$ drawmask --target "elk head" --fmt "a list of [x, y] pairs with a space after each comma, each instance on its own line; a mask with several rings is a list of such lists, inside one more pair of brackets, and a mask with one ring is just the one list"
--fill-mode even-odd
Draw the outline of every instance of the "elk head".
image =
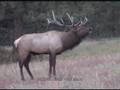
[[70, 27], [71, 31], [72, 31], [77, 34], [77, 36], [81, 37], [79, 38], [83, 38], [86, 37], [90, 32], [91, 34], [91, 29], [87, 24], [88, 20], [85, 16], [84, 21], [81, 21], [81, 20], [77, 23], [76, 24], [72, 24], [71, 28], [72, 27], [71, 29]]
[[80, 20], [76, 23], [74, 23], [74, 19], [72, 15], [71, 17], [70, 15], [67, 11], [66, 16], [67, 14], [69, 21], [70, 19], [71, 24], [69, 25], [64, 23], [63, 19], [61, 17], [60, 21], [57, 20], [55, 16], [53, 9], [52, 12], [53, 19], [48, 19], [47, 17], [48, 25], [49, 26], [50, 26], [54, 28], [57, 26], [58, 31], [59, 30], [63, 29], [63, 31], [66, 27], [69, 31], [71, 31], [75, 33], [81, 38], [82, 38], [89, 34], [89, 32], [90, 34], [92, 29], [87, 25], [88, 20], [87, 17], [86, 18], [85, 16], [83, 21], [81, 20]]

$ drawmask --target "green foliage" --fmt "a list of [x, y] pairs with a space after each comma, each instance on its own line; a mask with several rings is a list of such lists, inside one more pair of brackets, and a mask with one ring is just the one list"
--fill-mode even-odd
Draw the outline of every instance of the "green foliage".
[[120, 29], [120, 19], [119, 21], [120, 15], [120, 9], [119, 11], [120, 6], [120, 2], [118, 1], [114, 2], [110, 1], [90, 1], [92, 2], [86, 1], [43, 1], [21, 1], [17, 2], [13, 1], [1, 1], [0, 4], [0, 45], [12, 45], [14, 40], [20, 36], [26, 33], [41, 32], [46, 32], [47, 30], [47, 23], [46, 19], [47, 17], [51, 17], [51, 10], [54, 10], [57, 17], [65, 17], [65, 13], [68, 12], [75, 18], [75, 21], [79, 21], [77, 20], [81, 17], [87, 16], [89, 21], [89, 23], [93, 28], [93, 33], [89, 36], [94, 39], [99, 38], [119, 37], [120, 32], [119, 27]]

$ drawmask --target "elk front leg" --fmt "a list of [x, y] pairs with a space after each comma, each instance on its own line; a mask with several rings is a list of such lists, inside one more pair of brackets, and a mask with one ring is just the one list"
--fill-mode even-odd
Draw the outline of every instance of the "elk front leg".
[[56, 55], [57, 54], [53, 53], [52, 52], [51, 57], [52, 69], [52, 71], [54, 79], [56, 79], [56, 67], [55, 69], [56, 65]]
[[53, 67], [53, 73], [55, 80], [56, 78], [56, 55], [54, 55], [53, 58], [53, 65], [52, 63]]

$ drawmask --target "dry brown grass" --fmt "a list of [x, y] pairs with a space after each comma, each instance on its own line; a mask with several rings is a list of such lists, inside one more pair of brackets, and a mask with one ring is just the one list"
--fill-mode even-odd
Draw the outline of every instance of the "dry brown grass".
[[[115, 40], [114, 43], [110, 41], [104, 42], [105, 41], [99, 42], [94, 42], [90, 43], [86, 42], [82, 44], [81, 45], [82, 48], [78, 47], [73, 50], [74, 51], [69, 52], [69, 51], [65, 53], [57, 58], [57, 63], [56, 67], [57, 73], [57, 80], [49, 80], [48, 77], [48, 71], [49, 67], [48, 60], [44, 60], [41, 62], [37, 60], [30, 63], [30, 68], [34, 76], [34, 80], [30, 80], [30, 78], [28, 75], [28, 74], [24, 68], [24, 73], [26, 81], [24, 81], [24, 82], [20, 80], [20, 74], [19, 70], [18, 63], [4, 64], [0, 65], [0, 88], [9, 89], [19, 89], [17, 88], [24, 89], [70, 89], [104, 89], [102, 88], [109, 89], [119, 89], [120, 87], [120, 54], [118, 46], [120, 45], [120, 43], [119, 42]], [[92, 49], [87, 48], [88, 46], [96, 50], [89, 51]], [[79, 52], [82, 50], [84, 52]], [[91, 51], [92, 53], [92, 54], [90, 53]], [[48, 57], [44, 58], [47, 59], [47, 58]]]
[[58, 59], [57, 62], [57, 68], [56, 66], [57, 72], [57, 80], [49, 80], [48, 77], [48, 61], [44, 61], [40, 62], [38, 61], [30, 63], [30, 68], [35, 77], [34, 80], [30, 80], [30, 78], [24, 68], [24, 72], [26, 80], [24, 82], [20, 80], [20, 77], [18, 65], [16, 63], [12, 64], [5, 65], [5, 64], [0, 66], [0, 73], [1, 71], [0, 78], [0, 88], [14, 89], [19, 88], [25, 89], [25, 88], [29, 89], [48, 88], [60, 89], [71, 88], [81, 88], [86, 89], [95, 88], [93, 89], [100, 88], [113, 88], [120, 88], [120, 66], [120, 53], [117, 53], [110, 55], [111, 54], [99, 56], [86, 58], [81, 58], [78, 60], [62, 60]]

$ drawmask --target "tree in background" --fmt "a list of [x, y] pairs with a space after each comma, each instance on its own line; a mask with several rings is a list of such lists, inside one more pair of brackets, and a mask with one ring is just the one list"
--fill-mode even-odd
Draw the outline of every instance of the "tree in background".
[[14, 40], [18, 38], [20, 36], [26, 33], [41, 32], [46, 32], [47, 30], [47, 23], [46, 19], [47, 17], [51, 17], [51, 10], [54, 10], [56, 15], [58, 18], [63, 17], [64, 17], [65, 20], [67, 18], [65, 14], [67, 12], [69, 12], [74, 18], [76, 23], [78, 19], [82, 19], [81, 17], [87, 16], [89, 20], [89, 24], [93, 26], [93, 32], [90, 37], [94, 39], [98, 38], [106, 38], [119, 37], [120, 32], [119, 27], [120, 29], [120, 12], [119, 7], [120, 9], [120, 3], [119, 1], [115, 2], [109, 1], [90, 1], [92, 2], [86, 1], [21, 1], [17, 2], [13, 1], [1, 1], [0, 4], [0, 45], [12, 45]]

